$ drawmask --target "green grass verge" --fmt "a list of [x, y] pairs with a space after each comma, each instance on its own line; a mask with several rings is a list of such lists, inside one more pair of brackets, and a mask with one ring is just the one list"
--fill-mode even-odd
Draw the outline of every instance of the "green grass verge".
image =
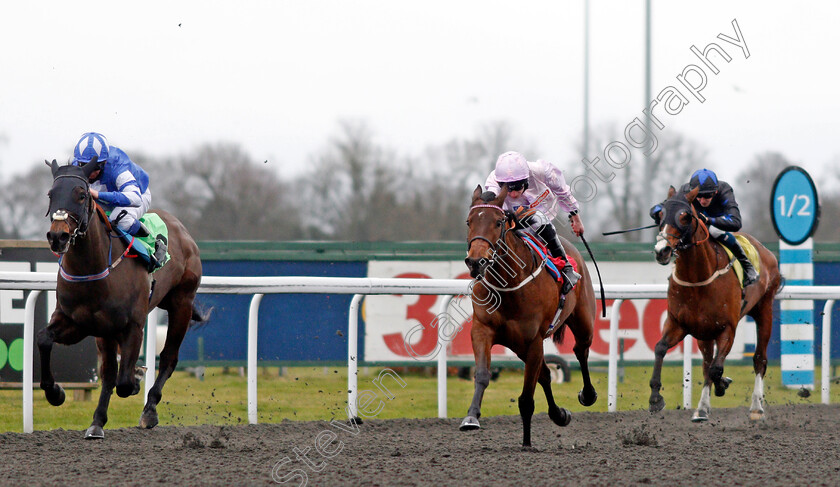
[[[343, 367], [288, 368], [282, 377], [277, 367], [262, 368], [258, 384], [259, 423], [268, 423], [286, 420], [327, 420], [346, 417], [347, 369]], [[247, 382], [234, 368], [227, 373], [220, 368], [207, 368], [203, 381], [184, 371], [176, 372], [165, 387], [162, 403], [158, 407], [161, 425], [175, 426], [208, 424], [225, 425], [247, 424]], [[378, 395], [378, 400], [371, 403], [371, 409], [383, 401], [376, 419], [437, 417], [437, 389], [435, 369], [425, 373], [398, 367], [394, 369], [406, 383], [404, 389], [388, 378], [383, 381], [395, 397], [391, 401], [372, 383], [383, 368], [364, 367], [359, 370], [359, 391], [369, 390]], [[34, 429], [39, 430], [57, 429], [83, 430], [89, 426], [99, 391], [93, 390], [93, 401], [73, 401], [71, 391], [64, 405], [54, 408], [47, 403], [40, 388], [34, 391]], [[484, 396], [482, 416], [518, 415], [517, 399], [522, 389], [522, 371], [505, 369], [497, 381], [491, 383]], [[596, 372], [591, 376], [600, 398], [594, 406], [586, 409], [578, 403], [577, 394], [582, 385], [579, 371], [573, 371], [570, 383], [552, 385], [557, 404], [573, 411], [607, 411], [607, 376], [605, 372]], [[648, 384], [651, 371], [649, 366], [626, 367], [624, 383], [618, 384], [618, 410], [646, 409], [650, 392]], [[749, 406], [754, 380], [752, 368], [748, 366], [729, 366], [724, 373], [735, 380], [724, 398], [712, 397], [712, 408]], [[800, 397], [797, 391], [784, 388], [781, 384], [779, 367], [769, 368], [764, 386], [767, 404], [815, 404], [820, 402], [819, 383], [808, 399]], [[123, 400], [115, 395], [111, 399], [108, 428], [137, 426], [144, 400], [140, 394]], [[22, 432], [22, 393], [18, 390], [0, 391], [0, 432]], [[448, 383], [448, 413], [450, 417], [462, 417], [466, 412], [473, 393], [473, 382], [450, 376]], [[682, 366], [666, 366], [663, 370], [663, 395], [670, 410], [682, 405]], [[694, 366], [693, 408], [700, 396], [702, 374], [699, 366]], [[535, 395], [537, 412], [547, 411], [544, 396], [539, 385]], [[833, 384], [831, 403], [840, 402], [840, 386]], [[820, 378], [818, 368], [815, 377]]]

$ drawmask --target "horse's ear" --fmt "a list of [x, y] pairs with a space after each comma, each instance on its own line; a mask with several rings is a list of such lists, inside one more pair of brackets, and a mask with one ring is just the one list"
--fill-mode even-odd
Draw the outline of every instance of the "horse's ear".
[[55, 176], [58, 170], [58, 165], [56, 159], [53, 159], [51, 163], [46, 160], [45, 159], [45, 164], [51, 168], [51, 170], [53, 177]]
[[91, 174], [100, 168], [100, 162], [97, 156], [93, 156], [90, 161], [82, 167], [83, 172], [85, 176], [89, 178]]
[[666, 200], [671, 198], [676, 194], [676, 190], [674, 186], [672, 184], [669, 188], [667, 196]]
[[693, 203], [699, 192], [700, 188], [701, 187], [697, 186], [686, 194], [686, 197], [689, 203]]
[[502, 186], [499, 193], [493, 203], [498, 206], [502, 206], [505, 200], [508, 193], [508, 189], [507, 185], [502, 185]]
[[482, 188], [480, 184], [478, 184], [473, 194], [473, 201], [477, 200], [481, 196], [482, 192]]

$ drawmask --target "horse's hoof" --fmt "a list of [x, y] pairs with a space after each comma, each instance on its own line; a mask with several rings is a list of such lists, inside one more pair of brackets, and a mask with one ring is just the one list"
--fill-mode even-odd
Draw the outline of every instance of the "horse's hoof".
[[731, 383], [732, 383], [732, 379], [728, 377], [722, 377], [718, 383], [715, 383], [715, 394], [718, 398], [724, 396], [726, 391]]
[[558, 407], [553, 411], [549, 410], [549, 415], [553, 422], [559, 426], [564, 427], [570, 424], [572, 417], [571, 412], [567, 409]]
[[750, 421], [761, 421], [765, 420], [765, 415], [764, 411], [758, 410], [752, 410], [754, 411], [750, 411], [749, 417]]
[[649, 410], [652, 414], [663, 410], [666, 404], [664, 399], [660, 394], [656, 397], [651, 397], [649, 401]]
[[45, 390], [45, 396], [48, 402], [53, 406], [60, 406], [65, 402], [66, 396], [65, 392], [61, 386], [56, 384], [52, 389]]
[[691, 420], [693, 422], [697, 423], [701, 422], [705, 422], [709, 420], [708, 413], [707, 411], [697, 410], [696, 410]]
[[480, 425], [478, 419], [472, 416], [468, 416], [463, 419], [461, 424], [459, 428], [460, 431], [468, 431], [480, 429]]
[[141, 416], [139, 423], [140, 428], [150, 429], [155, 427], [158, 423], [158, 416], [156, 412], [145, 411]]
[[578, 398], [581, 405], [588, 407], [594, 404], [597, 400], [598, 394], [593, 390], [591, 391], [591, 395], [586, 394], [584, 390], [581, 390], [579, 393]]
[[92, 425], [86, 430], [84, 438], [87, 440], [96, 439], [104, 439], [104, 431], [102, 427], [97, 425]]

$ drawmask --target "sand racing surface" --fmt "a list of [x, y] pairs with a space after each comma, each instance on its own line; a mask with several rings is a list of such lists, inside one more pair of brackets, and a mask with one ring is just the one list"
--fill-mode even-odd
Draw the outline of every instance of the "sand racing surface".
[[769, 407], [765, 422], [750, 424], [746, 408], [714, 409], [708, 424], [690, 423], [691, 411], [669, 410], [653, 415], [645, 411], [610, 413], [575, 413], [567, 428], [556, 427], [544, 413], [534, 416], [532, 449], [521, 449], [521, 424], [518, 416], [483, 417], [481, 431], [458, 432], [459, 419], [368, 420], [354, 430], [344, 421], [291, 422], [242, 426], [158, 427], [150, 431], [133, 428], [107, 430], [105, 440], [84, 441], [82, 431], [37, 431], [32, 434], [9, 433], [0, 435], [2, 454], [1, 485], [277, 485], [380, 485], [514, 485], [518, 486], [557, 485], [840, 485], [840, 405], [786, 405]]

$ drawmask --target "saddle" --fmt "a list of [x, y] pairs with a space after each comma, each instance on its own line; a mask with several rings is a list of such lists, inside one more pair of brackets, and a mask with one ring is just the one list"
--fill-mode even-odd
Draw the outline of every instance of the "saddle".
[[[743, 249], [749, 260], [753, 265], [757, 273], [761, 273], [760, 264], [760, 257], [756, 248], [752, 244], [749, 239], [742, 235], [735, 235], [733, 234]], [[740, 262], [726, 246], [718, 243], [726, 252], [731, 262], [741, 287], [743, 288], [743, 268]]]
[[[519, 232], [520, 237], [525, 241], [540, 260], [546, 260], [546, 268], [555, 280], [562, 283], [563, 279], [563, 275], [559, 270], [566, 266], [566, 261], [560, 257], [555, 257], [551, 256], [548, 250], [540, 240], [525, 232]], [[569, 262], [572, 266], [575, 272], [578, 272], [578, 264], [573, 258], [569, 257]]]

